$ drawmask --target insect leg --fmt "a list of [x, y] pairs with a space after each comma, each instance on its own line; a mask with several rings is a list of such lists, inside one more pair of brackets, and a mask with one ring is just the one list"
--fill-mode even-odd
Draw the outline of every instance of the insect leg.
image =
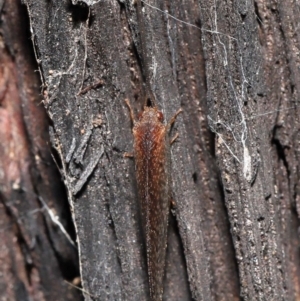
[[133, 124], [134, 125], [136, 121], [135, 115], [133, 110], [128, 99], [125, 99], [125, 103], [126, 103], [128, 107], [130, 112], [130, 116]]
[[175, 135], [171, 140], [170, 145], [172, 145], [176, 140], [179, 136], [179, 135], [177, 132]]
[[134, 154], [132, 153], [125, 152], [123, 156], [125, 158], [134, 158]]
[[180, 108], [174, 115], [170, 120], [167, 125], [167, 127], [169, 130], [175, 121], [178, 115], [182, 112], [184, 111]]

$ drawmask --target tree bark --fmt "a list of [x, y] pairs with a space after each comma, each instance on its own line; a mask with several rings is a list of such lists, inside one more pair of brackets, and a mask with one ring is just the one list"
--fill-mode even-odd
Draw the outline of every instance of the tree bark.
[[[0, 223], [0, 292], [1, 300], [80, 300], [81, 293], [64, 281], [72, 282], [79, 278], [78, 256], [76, 245], [71, 243], [71, 239], [75, 237], [65, 192], [56, 167], [51, 157], [48, 132], [49, 120], [41, 103], [40, 88], [40, 82], [38, 74], [34, 72], [37, 68], [31, 44], [26, 7], [17, 1], [0, 1], [0, 100], [1, 104], [0, 109]], [[69, 232], [71, 237], [65, 234]]]
[[[297, 232], [299, 221], [299, 109], [298, 105], [299, 77], [299, 5], [291, 0], [274, 2], [267, 0], [248, 1], [206, 0], [162, 1], [150, 0], [143, 2], [143, 14], [146, 32], [146, 48], [151, 59], [152, 75], [151, 86], [159, 107], [168, 121], [181, 106], [184, 113], [178, 116], [172, 134], [179, 132], [179, 138], [172, 147], [172, 174], [173, 196], [176, 206], [170, 221], [164, 296], [164, 300], [297, 300], [300, 296], [299, 236]], [[137, 112], [141, 112], [143, 101], [143, 82], [139, 33], [134, 2], [127, 0], [111, 0], [57, 1], [25, 0], [36, 59], [38, 63], [44, 96], [43, 101], [51, 121], [50, 136], [66, 189], [76, 233], [82, 284], [86, 300], [149, 300], [146, 259], [139, 219], [137, 192], [133, 161], [124, 157], [124, 153], [132, 151], [133, 140], [129, 113], [124, 101], [128, 97]], [[49, 195], [46, 203], [53, 199], [58, 204], [59, 197]], [[40, 180], [40, 191], [44, 191], [46, 180]], [[64, 242], [62, 237], [55, 239], [50, 236], [52, 241]], [[65, 296], [65, 286], [61, 285], [61, 294]], [[48, 177], [50, 172], [45, 170], [40, 172]], [[62, 190], [53, 187], [49, 193]], [[66, 258], [67, 251], [60, 250]]]

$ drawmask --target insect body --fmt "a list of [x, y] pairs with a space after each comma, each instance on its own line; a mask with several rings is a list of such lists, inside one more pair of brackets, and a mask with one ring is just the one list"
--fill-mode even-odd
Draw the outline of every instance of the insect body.
[[130, 110], [131, 118], [133, 122], [134, 148], [134, 153], [140, 208], [147, 254], [147, 263], [151, 301], [161, 301], [163, 293], [163, 282], [167, 242], [167, 233], [170, 203], [171, 199], [170, 155], [170, 144], [175, 140], [177, 136], [170, 142], [169, 135], [169, 131], [177, 116], [183, 110], [179, 109], [166, 126], [163, 122], [163, 114], [155, 107], [149, 107], [145, 105], [144, 109], [138, 120], [135, 117], [132, 109], [128, 100], [125, 100]]

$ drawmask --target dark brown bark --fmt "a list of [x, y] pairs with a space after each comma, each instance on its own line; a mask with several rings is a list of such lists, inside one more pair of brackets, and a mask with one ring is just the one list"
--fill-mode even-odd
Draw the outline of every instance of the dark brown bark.
[[[82, 278], [84, 289], [99, 300], [147, 300], [148, 292], [144, 250], [141, 246], [141, 231], [138, 221], [137, 198], [133, 162], [123, 158], [124, 151], [132, 151], [132, 136], [128, 111], [124, 102], [125, 98], [136, 99], [136, 108], [140, 109], [142, 101], [142, 86], [135, 10], [131, 2], [121, 3], [115, 1], [97, 2], [91, 8], [82, 4], [72, 5], [68, 2], [47, 4], [30, 0], [27, 4], [34, 30], [35, 46], [40, 56], [47, 97], [45, 103], [53, 122], [53, 139], [62, 161], [78, 235], [82, 268]], [[198, 300], [211, 300], [215, 298], [226, 300], [238, 299], [239, 294], [237, 273], [225, 210], [213, 156], [213, 138], [206, 123], [205, 82], [200, 31], [179, 23], [148, 7], [145, 14], [148, 46], [156, 72], [152, 83], [157, 100], [168, 120], [181, 105], [186, 113], [178, 118], [177, 128], [180, 134], [180, 140], [173, 149], [173, 193], [177, 205], [175, 221], [170, 238], [168, 259], [174, 264], [168, 264], [165, 296], [167, 300], [186, 300], [190, 298], [187, 282], [189, 278], [191, 295]], [[80, 192], [77, 184], [87, 167], [99, 159], [99, 164]], [[81, 89], [96, 82], [100, 77], [105, 83], [103, 87], [78, 96]], [[175, 15], [184, 19], [193, 17], [182, 15], [182, 3], [171, 3], [169, 9]], [[193, 10], [188, 2], [183, 7]], [[100, 126], [95, 120], [103, 121]]]
[[0, 135], [1, 139], [0, 148], [1, 191], [0, 196], [0, 290], [1, 300], [80, 300], [80, 292], [67, 284], [64, 280], [70, 281], [79, 276], [78, 261], [76, 245], [72, 245], [55, 221], [56, 217], [67, 232], [74, 233], [65, 193], [56, 167], [51, 157], [49, 142], [48, 126], [49, 120], [41, 103], [40, 88], [40, 82], [38, 74], [34, 72], [37, 68], [32, 49], [30, 38], [26, 7], [17, 1], [4, 1], [0, 6], [0, 35], [1, 39], [0, 62]]
[[213, 6], [213, 1], [208, 1], [202, 8], [201, 20], [208, 30], [221, 31], [219, 35], [204, 34], [203, 44], [206, 56], [206, 65], [208, 88], [209, 119], [211, 127], [216, 134], [216, 151], [225, 193], [225, 198], [239, 270], [241, 293], [245, 300], [299, 300], [299, 237], [296, 232], [299, 222], [297, 195], [299, 176], [298, 170], [299, 160], [297, 153], [298, 146], [299, 118], [298, 98], [299, 84], [297, 80], [299, 76], [299, 40], [296, 33], [299, 25], [299, 12], [295, 1], [281, 1], [277, 3], [269, 1], [258, 1], [251, 6], [243, 2], [229, 5], [223, 1], [210, 13], [216, 17], [211, 20], [211, 15], [206, 13]]
[[[179, 116], [172, 133], [179, 132], [180, 137], [172, 147], [172, 166], [173, 196], [176, 206], [169, 230], [164, 300], [296, 300], [300, 298], [299, 235], [299, 123], [298, 92], [300, 88], [299, 39], [296, 32], [300, 25], [299, 8], [293, 0], [273, 2], [268, 0], [249, 1], [205, 0], [163, 1], [153, 0], [144, 2], [146, 45], [152, 67], [152, 88], [159, 107], [168, 121], [180, 106], [185, 112]], [[52, 122], [50, 133], [64, 181], [75, 224], [82, 280], [86, 300], [148, 300], [149, 293], [146, 270], [146, 259], [139, 219], [133, 161], [123, 157], [123, 153], [132, 151], [131, 121], [124, 100], [128, 97], [137, 111], [141, 110], [143, 99], [143, 82], [135, 7], [132, 1], [74, 1], [58, 1], [26, 0], [25, 4], [29, 17], [33, 43], [43, 86], [45, 106]], [[45, 117], [33, 125], [36, 116], [44, 116], [25, 107], [18, 116], [24, 124], [18, 142], [23, 143], [30, 152], [18, 156], [20, 167], [27, 160], [33, 160], [31, 171], [21, 171], [31, 176], [33, 196], [41, 196], [59, 212], [63, 210], [64, 196], [53, 193], [62, 190], [45, 183], [57, 183], [53, 164], [41, 167], [34, 158], [40, 155], [38, 145], [47, 152], [44, 138], [37, 142], [35, 128], [44, 133]], [[33, 262], [47, 255], [56, 274], [47, 287], [56, 287], [54, 282], [59, 281], [58, 290], [61, 296], [66, 296], [66, 287], [57, 273], [60, 267], [55, 260], [58, 254], [76, 266], [76, 257], [60, 231], [54, 231], [48, 214], [38, 216], [43, 222], [37, 228], [44, 244], [51, 242], [44, 255], [38, 248]], [[17, 200], [19, 196], [12, 196], [14, 184], [10, 184], [3, 196], [2, 224], [16, 220], [16, 212], [25, 212], [23, 207], [10, 206], [10, 199]], [[36, 79], [22, 76], [23, 58], [10, 62], [17, 65], [18, 88], [23, 87], [20, 82], [37, 83]], [[24, 228], [19, 226], [8, 235], [3, 235], [7, 248], [14, 248], [14, 257], [19, 258], [12, 238]], [[22, 40], [17, 35], [0, 57], [17, 57], [12, 50]], [[28, 211], [43, 207], [36, 197], [27, 197]], [[3, 162], [2, 168], [6, 175], [5, 184], [10, 183], [9, 171]], [[23, 241], [28, 245], [30, 234], [22, 233]], [[5, 1], [3, 10], [15, 1]], [[4, 248], [0, 256], [5, 260], [7, 253]], [[1, 152], [10, 154], [3, 143]], [[57, 300], [51, 295], [44, 300]], [[177, 19], [183, 20], [195, 26], [182, 23]]]

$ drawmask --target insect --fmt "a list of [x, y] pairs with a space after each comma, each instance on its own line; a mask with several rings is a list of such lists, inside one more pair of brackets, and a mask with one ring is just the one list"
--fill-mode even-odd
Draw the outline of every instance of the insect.
[[133, 123], [134, 149], [134, 155], [127, 154], [124, 156], [133, 156], [135, 160], [136, 177], [138, 189], [139, 204], [139, 208], [141, 212], [141, 219], [146, 249], [150, 296], [152, 301], [161, 301], [163, 294], [163, 283], [167, 243], [167, 234], [170, 204], [171, 200], [171, 175], [170, 147], [179, 135], [177, 135], [170, 141], [169, 133], [173, 123], [175, 122], [177, 115], [181, 113], [182, 109], [177, 111], [167, 124], [164, 124], [164, 117], [162, 112], [158, 110], [154, 97], [150, 87], [149, 73], [147, 66], [145, 41], [142, 40], [144, 33], [144, 26], [141, 15], [141, 1], [137, 0], [137, 16], [140, 33], [140, 43], [142, 55], [142, 64], [146, 82], [146, 98], [143, 110], [137, 119], [128, 99], [125, 100], [130, 112], [130, 116]]
[[128, 100], [126, 100], [133, 123], [134, 149], [134, 153], [136, 176], [141, 213], [141, 217], [145, 239], [147, 256], [147, 263], [151, 301], [158, 301], [162, 300], [166, 250], [167, 244], [167, 233], [169, 213], [171, 198], [170, 156], [170, 145], [174, 142], [178, 135], [177, 135], [170, 141], [168, 135], [171, 127], [177, 116], [182, 111], [180, 108], [166, 125], [163, 122], [163, 114], [156, 107], [151, 107], [145, 106], [143, 111], [137, 120]]

